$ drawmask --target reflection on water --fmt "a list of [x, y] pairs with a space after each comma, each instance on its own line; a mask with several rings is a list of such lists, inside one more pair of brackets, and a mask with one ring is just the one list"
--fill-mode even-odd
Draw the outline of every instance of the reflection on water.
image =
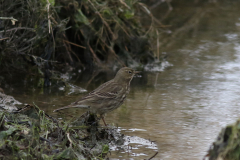
[[[240, 46], [240, 37], [239, 32], [240, 16], [235, 14], [240, 10], [236, 9], [238, 5], [226, 7], [225, 15], [214, 15], [203, 18], [204, 24], [200, 25], [193, 37], [187, 37], [180, 39], [181, 47], [177, 46], [173, 46], [171, 50], [168, 49], [170, 56], [168, 60], [173, 66], [164, 71], [159, 73], [147, 72], [143, 73], [142, 77], [138, 77], [133, 80], [130, 93], [124, 105], [106, 116], [107, 123], [118, 125], [122, 133], [127, 135], [125, 146], [121, 147], [112, 146], [112, 152], [109, 157], [113, 159], [143, 159], [149, 158], [158, 151], [160, 153], [154, 158], [167, 160], [178, 159], [202, 159], [211, 144], [218, 134], [222, 127], [234, 122], [240, 117]], [[65, 95], [64, 91], [53, 89], [45, 91], [38, 89], [23, 88], [18, 89], [5, 90], [6, 94], [12, 95], [21, 102], [26, 103], [35, 103], [49, 113], [55, 116], [52, 112], [55, 109], [66, 105], [78, 99], [80, 95]], [[73, 83], [90, 91], [102, 83], [114, 77], [113, 73], [101, 76], [97, 76], [89, 83], [91, 75], [82, 74], [82, 78], [76, 77], [77, 81]], [[65, 116], [76, 116], [80, 114], [74, 108], [65, 112]], [[211, 17], [213, 21], [208, 22]]]

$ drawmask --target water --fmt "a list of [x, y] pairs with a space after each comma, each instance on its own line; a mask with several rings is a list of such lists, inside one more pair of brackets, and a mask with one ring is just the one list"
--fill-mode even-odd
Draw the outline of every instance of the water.
[[[125, 128], [133, 128], [144, 129], [144, 131], [139, 131], [125, 132], [129, 135], [137, 135], [143, 138], [156, 141], [158, 148], [158, 155], [154, 158], [167, 160], [178, 159], [202, 159], [222, 128], [229, 124], [234, 123], [240, 116], [240, 83], [239, 79], [240, 73], [240, 43], [239, 26], [240, 18], [233, 6], [230, 7], [234, 10], [227, 15], [220, 17], [215, 17], [213, 22], [207, 23], [208, 27], [200, 25], [196, 35], [190, 38], [181, 39], [182, 47], [173, 46], [173, 49], [169, 49], [171, 56], [169, 60], [174, 66], [158, 74], [154, 73], [147, 73], [148, 81], [143, 87], [134, 88], [129, 97], [126, 104], [129, 107], [124, 111], [120, 109], [107, 118], [113, 120], [121, 126], [125, 126]], [[155, 154], [155, 149], [142, 149], [142, 153], [147, 153], [147, 155], [143, 155], [135, 158], [143, 159]], [[124, 158], [128, 159], [129, 157], [134, 158], [134, 154], [130, 156], [125, 154]], [[112, 157], [117, 157], [117, 154]], [[210, 19], [214, 17], [208, 17]]]
[[[125, 146], [120, 149], [113, 146], [113, 150], [109, 156], [112, 159], [145, 159], [149, 158], [158, 152], [155, 159], [173, 160], [175, 159], [179, 160], [184, 159], [198, 160], [202, 159], [222, 128], [229, 124], [234, 123], [240, 116], [240, 43], [240, 27], [239, 2], [225, 5], [224, 11], [217, 7], [221, 12], [214, 12], [202, 18], [194, 34], [186, 33], [186, 35], [175, 39], [176, 43], [165, 50], [169, 55], [168, 62], [173, 65], [160, 72], [144, 72], [141, 77], [136, 77], [132, 82], [131, 91], [124, 105], [116, 110], [108, 114], [105, 119], [108, 124], [113, 124], [118, 125], [121, 132], [127, 136]], [[5, 86], [5, 93], [12, 95], [21, 102], [26, 103], [31, 103], [33, 102], [50, 114], [57, 116], [51, 112], [57, 108], [67, 105], [83, 96], [66, 94], [62, 91], [52, 89], [46, 91], [36, 88], [21, 87], [9, 88]], [[110, 74], [102, 74], [98, 75], [89, 83], [91, 75], [86, 78], [84, 73], [76, 73], [83, 76], [76, 76], [74, 84], [86, 88], [90, 91], [102, 83], [112, 78], [115, 74], [111, 72]], [[74, 110], [66, 111], [66, 116], [70, 115], [77, 116], [79, 113]]]

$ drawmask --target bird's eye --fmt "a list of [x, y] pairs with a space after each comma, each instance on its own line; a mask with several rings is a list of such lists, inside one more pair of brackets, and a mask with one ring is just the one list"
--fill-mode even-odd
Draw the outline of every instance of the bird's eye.
[[132, 74], [132, 71], [128, 71], [129, 74]]

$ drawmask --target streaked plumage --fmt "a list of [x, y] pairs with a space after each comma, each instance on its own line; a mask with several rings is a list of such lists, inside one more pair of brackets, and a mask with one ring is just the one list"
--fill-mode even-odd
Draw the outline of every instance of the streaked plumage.
[[103, 119], [105, 126], [106, 124], [103, 117], [104, 114], [118, 108], [120, 106], [121, 106], [124, 101], [130, 90], [130, 83], [133, 77], [139, 71], [134, 71], [133, 69], [126, 67], [124, 67], [119, 70], [116, 75], [113, 79], [101, 85], [97, 88], [84, 97], [68, 106], [64, 107], [54, 110], [54, 112], [60, 110], [68, 108], [74, 108], [78, 107], [83, 108], [89, 107], [90, 111], [94, 113], [100, 114], [100, 115]]

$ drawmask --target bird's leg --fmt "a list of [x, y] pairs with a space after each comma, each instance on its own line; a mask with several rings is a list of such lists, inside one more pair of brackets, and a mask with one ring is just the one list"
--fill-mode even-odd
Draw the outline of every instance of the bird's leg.
[[100, 115], [100, 117], [101, 117], [103, 121], [105, 126], [107, 126], [107, 124], [106, 124], [104, 119], [104, 115]]
[[105, 122], [104, 117], [102, 117], [103, 123], [104, 121], [105, 126], [107, 126], [107, 124]]

